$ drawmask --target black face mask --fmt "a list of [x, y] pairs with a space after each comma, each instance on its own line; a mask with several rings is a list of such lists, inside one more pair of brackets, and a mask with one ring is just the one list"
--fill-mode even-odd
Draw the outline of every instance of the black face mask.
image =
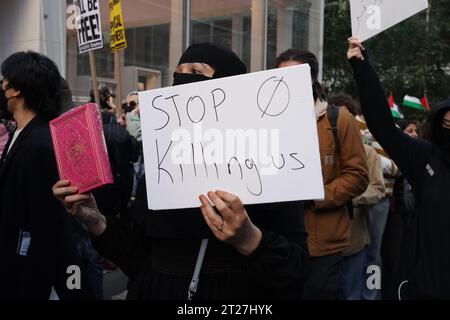
[[212, 78], [199, 74], [193, 74], [179, 73], [175, 72], [173, 76], [174, 77], [173, 86], [181, 85], [186, 84], [198, 82], [202, 81], [211, 80]]
[[3, 118], [8, 118], [10, 115], [8, 109], [8, 101], [14, 97], [8, 98], [6, 96], [6, 92], [0, 86], [0, 116]]
[[442, 127], [441, 130], [442, 142], [442, 146], [441, 148], [444, 154], [448, 156], [450, 156], [450, 129]]
[[444, 142], [446, 142], [450, 143], [450, 128], [448, 128], [442, 127], [441, 132], [443, 139]]

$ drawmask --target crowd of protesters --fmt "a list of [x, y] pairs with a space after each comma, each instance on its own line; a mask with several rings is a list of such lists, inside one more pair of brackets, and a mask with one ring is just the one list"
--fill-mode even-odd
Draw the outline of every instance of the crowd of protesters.
[[[289, 49], [277, 57], [275, 68], [304, 64], [310, 66], [325, 194], [324, 200], [247, 205], [236, 195], [223, 191], [215, 191], [199, 198], [199, 208], [159, 212], [148, 210], [138, 91], [129, 93], [122, 105], [124, 115], [118, 116], [113, 91], [104, 85], [98, 88], [103, 127], [114, 183], [95, 190], [89, 194], [81, 194], [67, 181], [59, 181], [48, 122], [76, 106], [66, 82], [51, 59], [34, 52], [18, 52], [7, 58], [0, 67], [3, 79], [0, 94], [0, 253], [1, 299], [103, 299], [103, 268], [118, 267], [129, 277], [127, 299], [297, 299], [314, 300], [441, 299], [450, 298], [450, 247], [450, 236], [447, 230], [450, 225], [450, 99], [435, 107], [424, 125], [403, 119], [395, 122], [388, 101], [367, 52], [357, 38], [350, 38], [347, 56], [353, 71], [359, 94], [356, 98], [340, 92], [327, 94], [318, 80], [319, 64], [314, 54], [305, 50]], [[183, 53], [174, 74], [173, 86], [245, 74], [247, 69], [236, 53], [213, 44], [194, 44]], [[67, 285], [67, 267], [80, 266], [82, 289], [70, 290]], [[96, 101], [92, 90], [91, 102]]]

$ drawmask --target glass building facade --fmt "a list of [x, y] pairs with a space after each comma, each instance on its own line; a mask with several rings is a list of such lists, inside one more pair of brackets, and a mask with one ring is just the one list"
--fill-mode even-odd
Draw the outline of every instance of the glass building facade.
[[[122, 97], [126, 96], [128, 92], [168, 86], [172, 83], [172, 75], [182, 53], [191, 43], [212, 42], [231, 49], [239, 55], [251, 72], [273, 68], [276, 56], [285, 50], [292, 47], [308, 49], [318, 55], [320, 61], [322, 56], [324, 0], [122, 0], [122, 8], [128, 48], [121, 51], [121, 65]], [[62, 74], [66, 77], [71, 88], [76, 102], [83, 102], [89, 100], [89, 92], [92, 87], [88, 54], [78, 54], [76, 31], [71, 24], [73, 13], [70, 8], [74, 0], [16, 0], [12, 1], [0, 0], [0, 27], [4, 26], [15, 32], [0, 34], [0, 60], [15, 51], [29, 49], [47, 54], [59, 65]], [[114, 76], [114, 55], [109, 48], [109, 13], [108, 0], [99, 0], [102, 25], [104, 48], [94, 51], [98, 84], [104, 84], [116, 91], [116, 82]]]

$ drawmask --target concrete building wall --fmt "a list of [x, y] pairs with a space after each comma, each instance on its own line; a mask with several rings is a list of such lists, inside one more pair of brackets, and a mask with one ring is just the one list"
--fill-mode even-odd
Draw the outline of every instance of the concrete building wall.
[[14, 52], [26, 50], [33, 50], [44, 54], [50, 57], [59, 66], [61, 74], [65, 75], [66, 67], [66, 0], [0, 0], [0, 61], [2, 61]]

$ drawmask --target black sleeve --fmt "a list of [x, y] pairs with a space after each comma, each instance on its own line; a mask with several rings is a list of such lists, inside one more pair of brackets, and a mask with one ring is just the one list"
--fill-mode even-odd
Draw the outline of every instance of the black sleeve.
[[92, 237], [93, 245], [102, 256], [118, 265], [125, 274], [131, 279], [138, 273], [143, 264], [143, 258], [145, 255], [146, 247], [145, 238], [141, 229], [137, 227], [131, 227], [127, 224], [114, 217], [107, 217], [107, 227], [104, 233], [97, 237]]
[[50, 164], [51, 160], [50, 150], [43, 150], [41, 149], [39, 153], [30, 151], [30, 157], [33, 161], [27, 173], [28, 178], [25, 193], [28, 198], [23, 200], [28, 202], [30, 215], [30, 230], [31, 238], [29, 250], [27, 256], [26, 270], [24, 271], [21, 289], [23, 290], [22, 297], [37, 298], [49, 297], [51, 286], [55, 281], [56, 269], [62, 236], [63, 214], [62, 209], [56, 199], [51, 193], [51, 183], [55, 181], [54, 178], [55, 171]]
[[400, 169], [403, 174], [410, 182], [414, 188], [420, 188], [420, 182], [422, 174], [422, 168], [425, 168], [427, 162], [431, 154], [432, 149], [431, 144], [423, 140], [411, 138], [396, 127], [388, 102], [380, 81], [374, 69], [368, 59], [367, 52], [364, 51], [365, 61], [353, 57], [350, 62], [354, 72], [354, 76], [358, 87], [363, 113], [369, 129], [375, 138]]
[[[29, 206], [31, 242], [28, 253], [25, 270], [21, 281], [22, 297], [33, 299], [49, 299], [51, 286], [55, 287], [61, 299], [82, 296], [86, 288], [82, 285], [82, 290], [68, 290], [66, 281], [69, 276], [66, 271], [69, 265], [75, 265], [82, 268], [82, 262], [74, 247], [71, 237], [71, 231], [69, 223], [69, 216], [57, 199], [53, 196], [52, 185], [58, 180], [58, 176], [55, 157], [50, 143], [45, 145], [37, 143], [35, 148], [29, 150], [30, 163], [27, 174], [27, 183], [24, 192], [26, 196], [25, 200]], [[85, 281], [84, 273], [80, 274]]]
[[310, 270], [308, 249], [307, 251], [306, 233], [295, 232], [282, 235], [278, 235], [271, 232], [267, 232], [263, 230], [263, 234], [261, 242], [257, 249], [251, 255], [246, 258], [249, 266], [249, 275], [264, 287], [278, 293], [279, 298], [300, 298]]

